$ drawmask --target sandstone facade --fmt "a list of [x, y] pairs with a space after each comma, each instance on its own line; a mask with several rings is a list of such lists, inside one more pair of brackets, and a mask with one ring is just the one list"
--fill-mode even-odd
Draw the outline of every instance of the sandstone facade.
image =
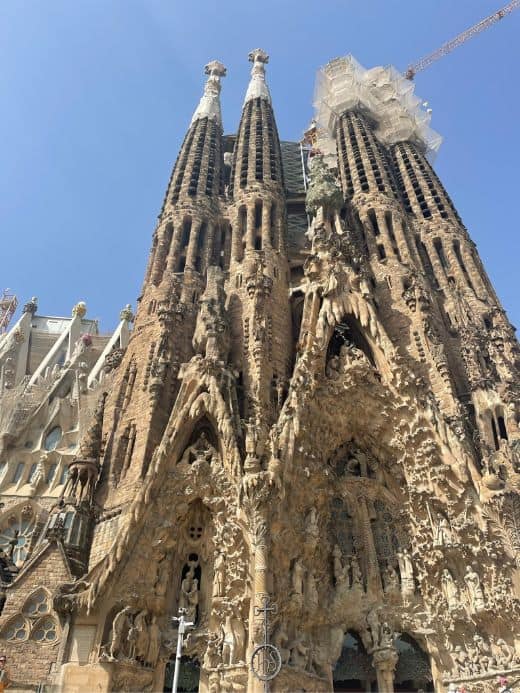
[[482, 693], [495, 690], [497, 674], [520, 677], [519, 607], [520, 554], [518, 343], [466, 230], [429, 161], [423, 127], [410, 116], [409, 98], [387, 92], [400, 81], [390, 72], [374, 71], [354, 101], [339, 99], [336, 78], [345, 65], [335, 61], [324, 69], [330, 86], [328, 126], [319, 116], [306, 133], [306, 146], [280, 142], [265, 76], [266, 53], [251, 51], [252, 72], [237, 136], [223, 136], [219, 97], [225, 67], [216, 61], [206, 65], [207, 82], [168, 184], [135, 317], [127, 306], [115, 334], [102, 340], [86, 321], [84, 303], [49, 337], [31, 300], [15, 328], [0, 342], [1, 590], [0, 637], [19, 690], [41, 683], [62, 691], [160, 691], [169, 680], [178, 632], [172, 618], [182, 608], [194, 625], [184, 643], [183, 686], [192, 677], [203, 692], [265, 690], [259, 675], [271, 668], [270, 691], [390, 690], [446, 690], [461, 682]]

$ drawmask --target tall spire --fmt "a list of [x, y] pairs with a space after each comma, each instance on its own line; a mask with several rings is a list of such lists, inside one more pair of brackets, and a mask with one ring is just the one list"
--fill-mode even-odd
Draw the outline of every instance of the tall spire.
[[209, 62], [205, 67], [205, 74], [209, 75], [205, 85], [203, 95], [193, 115], [190, 126], [197, 120], [207, 118], [215, 121], [221, 125], [222, 123], [220, 102], [221, 80], [226, 74], [226, 67], [220, 62], [216, 60]]
[[266, 100], [271, 104], [271, 98], [269, 90], [265, 80], [265, 66], [269, 60], [269, 56], [263, 49], [258, 48], [251, 51], [248, 56], [249, 60], [253, 65], [251, 72], [251, 79], [245, 97], [244, 104], [252, 99], [261, 98]]

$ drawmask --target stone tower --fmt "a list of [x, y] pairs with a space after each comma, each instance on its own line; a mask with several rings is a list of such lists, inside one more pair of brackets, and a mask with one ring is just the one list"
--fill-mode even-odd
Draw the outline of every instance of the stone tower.
[[0, 516], [1, 640], [19, 687], [45, 683], [64, 691], [169, 690], [177, 636], [174, 618], [181, 608], [193, 624], [184, 643], [180, 689], [187, 691], [376, 691], [447, 691], [462, 683], [481, 693], [495, 691], [497, 675], [520, 677], [519, 607], [520, 552], [518, 344], [466, 230], [430, 161], [440, 142], [409, 82], [391, 68], [364, 69], [351, 57], [334, 60], [318, 72], [316, 115], [302, 143], [280, 142], [266, 76], [267, 54], [258, 48], [248, 55], [253, 66], [236, 135], [223, 135], [219, 93], [226, 68], [216, 60], [206, 66], [207, 82], [183, 142], [160, 212], [135, 320], [128, 306], [114, 335], [104, 338], [85, 317], [85, 304], [77, 304], [72, 319], [38, 317], [35, 298], [0, 346]]

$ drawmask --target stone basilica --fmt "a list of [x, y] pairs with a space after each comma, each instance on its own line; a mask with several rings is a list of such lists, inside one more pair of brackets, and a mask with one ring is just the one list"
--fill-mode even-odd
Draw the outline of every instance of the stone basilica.
[[15, 690], [82, 691], [171, 691], [179, 609], [192, 624], [184, 640], [179, 690], [208, 692], [273, 691], [449, 691], [463, 683], [473, 692], [495, 692], [497, 675], [520, 678], [519, 592], [520, 588], [520, 460], [519, 347], [470, 237], [430, 162], [441, 141], [408, 80], [391, 68], [365, 69], [351, 57], [336, 59], [319, 71], [315, 100], [316, 114], [301, 144], [279, 140], [265, 72], [268, 55], [259, 49], [250, 52], [252, 71], [237, 135], [223, 135], [219, 98], [225, 69], [217, 60], [206, 65], [207, 83], [188, 129], [164, 196], [135, 319], [128, 305], [114, 334], [103, 336], [79, 302], [68, 319], [39, 315], [36, 299], [27, 302], [16, 325], [0, 339], [0, 636]]

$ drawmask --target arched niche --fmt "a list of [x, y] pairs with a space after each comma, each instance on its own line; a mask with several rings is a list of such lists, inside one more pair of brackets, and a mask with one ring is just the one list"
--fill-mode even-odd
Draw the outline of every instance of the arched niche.
[[341, 654], [333, 670], [333, 691], [366, 693], [368, 691], [375, 690], [376, 673], [373, 667], [370, 655], [367, 652], [358, 633], [354, 631], [348, 630], [344, 637]]
[[204, 416], [196, 422], [179, 461], [191, 464], [197, 460], [204, 460], [211, 464], [214, 459], [215, 455], [219, 453], [219, 440], [214, 427], [207, 416]]
[[357, 319], [352, 315], [345, 315], [334, 327], [328, 343], [326, 362], [328, 363], [332, 357], [345, 358], [350, 358], [357, 357], [359, 351], [363, 353], [373, 367], [377, 368], [375, 353], [367, 335]]
[[429, 692], [433, 692], [434, 688], [429, 656], [412, 636], [405, 633], [399, 636], [395, 641], [395, 646], [399, 655], [394, 678], [394, 690], [396, 693], [401, 692], [416, 692], [420, 691]]

